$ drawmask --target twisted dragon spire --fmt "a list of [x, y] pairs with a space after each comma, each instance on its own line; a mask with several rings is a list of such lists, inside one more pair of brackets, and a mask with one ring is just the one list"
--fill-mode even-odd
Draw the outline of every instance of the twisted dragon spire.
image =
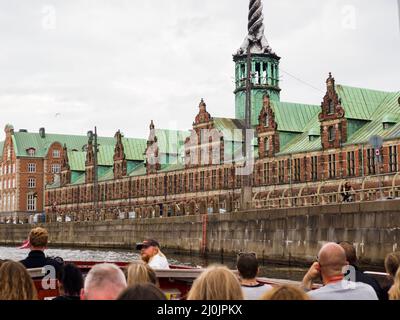
[[248, 34], [245, 39], [242, 45], [238, 51], [238, 54], [245, 54], [250, 46], [251, 53], [272, 53], [271, 49], [264, 34], [264, 26], [263, 22], [264, 18], [262, 11], [263, 9], [263, 5], [261, 0], [250, 0], [249, 4], [248, 25]]

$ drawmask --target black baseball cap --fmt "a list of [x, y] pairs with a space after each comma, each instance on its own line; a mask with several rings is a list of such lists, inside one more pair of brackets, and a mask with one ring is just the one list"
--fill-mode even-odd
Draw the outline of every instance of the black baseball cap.
[[136, 250], [141, 250], [142, 248], [146, 248], [152, 246], [156, 247], [160, 247], [159, 243], [156, 240], [152, 239], [147, 239], [140, 243], [137, 243], [136, 246]]

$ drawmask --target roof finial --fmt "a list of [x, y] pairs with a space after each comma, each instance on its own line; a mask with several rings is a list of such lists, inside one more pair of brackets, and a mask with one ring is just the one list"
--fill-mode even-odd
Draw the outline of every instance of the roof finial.
[[238, 50], [238, 54], [243, 54], [247, 52], [249, 46], [251, 53], [272, 53], [271, 49], [264, 34], [264, 26], [263, 22], [264, 18], [262, 11], [263, 9], [262, 0], [250, 0], [249, 6], [248, 23], [248, 34], [245, 39], [240, 49]]
[[155, 126], [154, 125], [153, 120], [151, 120], [150, 126], [150, 130], [153, 130]]

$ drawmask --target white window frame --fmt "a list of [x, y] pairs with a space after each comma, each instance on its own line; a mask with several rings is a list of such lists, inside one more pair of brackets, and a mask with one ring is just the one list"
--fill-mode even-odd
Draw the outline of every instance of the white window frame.
[[36, 171], [36, 163], [28, 163], [28, 172], [31, 173], [35, 173]]
[[53, 159], [54, 158], [59, 158], [61, 157], [61, 153], [60, 150], [56, 149], [55, 148], [52, 152]]
[[36, 211], [37, 200], [34, 194], [30, 193], [31, 194], [27, 194], [27, 211]]
[[[56, 174], [60, 174], [61, 172], [61, 165], [59, 164], [52, 164], [51, 167], [51, 173]], [[56, 171], [55, 168], [58, 168]]]
[[36, 186], [36, 179], [34, 178], [29, 178], [28, 181], [28, 188], [35, 188]]

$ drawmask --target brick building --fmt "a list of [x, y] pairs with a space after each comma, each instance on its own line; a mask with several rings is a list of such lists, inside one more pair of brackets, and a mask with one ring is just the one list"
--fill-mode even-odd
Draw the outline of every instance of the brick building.
[[[45, 152], [39, 162], [45, 173], [45, 210], [50, 220], [55, 220], [56, 216], [73, 220], [104, 219], [120, 216], [130, 217], [166, 216], [231, 211], [240, 208], [243, 162], [242, 151], [245, 138], [243, 134], [246, 99], [246, 75], [251, 74], [251, 123], [255, 133], [247, 143], [251, 145], [254, 154], [251, 207], [287, 207], [340, 202], [344, 183], [349, 182], [353, 189], [355, 201], [373, 200], [382, 197], [396, 197], [400, 195], [399, 155], [400, 141], [400, 92], [389, 92], [353, 87], [337, 84], [330, 73], [326, 81], [326, 92], [320, 105], [310, 105], [280, 101], [279, 58], [270, 48], [264, 34], [261, 1], [250, 1], [251, 7], [249, 21], [249, 32], [239, 50], [234, 54], [235, 70], [235, 119], [213, 117], [202, 99], [190, 131], [159, 130], [151, 120], [147, 141], [123, 138], [118, 130], [114, 138], [104, 138], [107, 142], [100, 142], [97, 165], [95, 161], [95, 147], [92, 139], [81, 137], [79, 148], [54, 137], [53, 148], [60, 149], [60, 179], [54, 179], [49, 168], [55, 160]], [[8, 133], [3, 148], [3, 169], [22, 157], [19, 153], [14, 154]], [[23, 173], [17, 170], [3, 172], [2, 180], [9, 180]], [[376, 148], [369, 143], [371, 136], [382, 136], [382, 147]], [[28, 194], [24, 193], [21, 205], [25, 203]], [[25, 151], [29, 152], [30, 144], [25, 144]], [[246, 59], [250, 52], [250, 65]]]

